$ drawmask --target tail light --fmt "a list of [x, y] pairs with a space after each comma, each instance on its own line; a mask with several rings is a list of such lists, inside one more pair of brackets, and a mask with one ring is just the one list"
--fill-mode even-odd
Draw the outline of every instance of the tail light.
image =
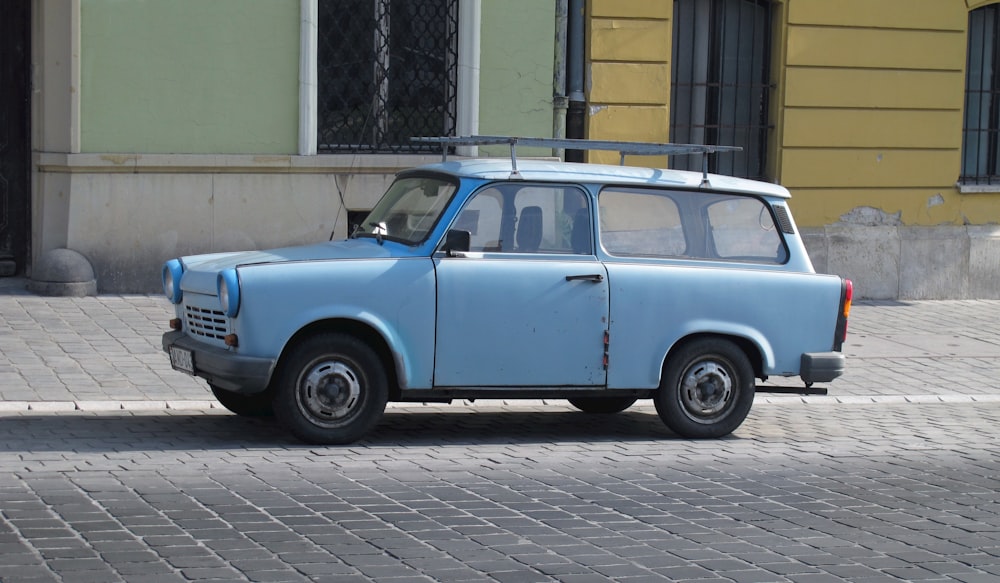
[[841, 299], [834, 341], [834, 350], [840, 351], [843, 344], [846, 340], [848, 328], [848, 321], [853, 299], [853, 282], [849, 279], [842, 279]]

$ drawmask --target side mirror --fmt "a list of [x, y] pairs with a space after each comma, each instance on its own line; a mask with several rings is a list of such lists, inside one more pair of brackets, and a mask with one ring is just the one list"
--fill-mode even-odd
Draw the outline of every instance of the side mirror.
[[454, 253], [469, 252], [471, 244], [471, 232], [466, 230], [460, 230], [452, 229], [447, 232], [445, 241], [442, 250], [450, 257], [456, 256]]

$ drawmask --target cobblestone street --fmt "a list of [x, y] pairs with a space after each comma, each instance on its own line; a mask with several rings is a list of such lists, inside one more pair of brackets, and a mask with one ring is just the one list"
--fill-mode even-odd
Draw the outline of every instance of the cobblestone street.
[[534, 582], [702, 580], [761, 581], [1000, 581], [1000, 444], [1000, 302], [861, 303], [851, 320], [849, 374], [829, 385], [830, 396], [760, 395], [746, 423], [732, 436], [723, 440], [687, 441], [672, 436], [647, 403], [613, 416], [585, 415], [558, 401], [393, 407], [366, 441], [347, 447], [303, 446], [266, 420], [243, 419], [211, 406], [210, 395], [201, 382], [172, 371], [157, 347], [168, 306], [156, 297], [41, 298], [13, 292], [0, 299], [0, 582], [32, 581], [471, 581]]
[[351, 448], [314, 448], [295, 444], [268, 423], [213, 412], [109, 414], [84, 413], [6, 417], [0, 424], [4, 452], [0, 457], [0, 569], [4, 581], [184, 581], [188, 580], [319, 581], [631, 581], [720, 579], [738, 581], [935, 580], [990, 581], [1000, 578], [1000, 507], [996, 498], [1000, 458], [994, 430], [1000, 418], [997, 404], [810, 405], [761, 405], [734, 438], [701, 442], [672, 439], [649, 407], [611, 417], [589, 416], [556, 406], [544, 412], [487, 410], [450, 412], [445, 408], [390, 412], [370, 439]]

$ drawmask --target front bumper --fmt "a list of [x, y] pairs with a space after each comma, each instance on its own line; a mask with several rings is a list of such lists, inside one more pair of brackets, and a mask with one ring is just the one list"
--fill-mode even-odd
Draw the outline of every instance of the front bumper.
[[843, 375], [846, 367], [846, 358], [841, 352], [825, 352], [821, 353], [802, 353], [800, 368], [800, 378], [808, 385], [818, 382], [829, 382]]
[[223, 389], [244, 394], [252, 394], [264, 391], [268, 385], [277, 360], [269, 358], [243, 356], [222, 348], [207, 346], [186, 336], [183, 331], [171, 331], [163, 334], [162, 339], [163, 350], [169, 353], [170, 347], [181, 348], [192, 352], [195, 375], [204, 378], [211, 384]]

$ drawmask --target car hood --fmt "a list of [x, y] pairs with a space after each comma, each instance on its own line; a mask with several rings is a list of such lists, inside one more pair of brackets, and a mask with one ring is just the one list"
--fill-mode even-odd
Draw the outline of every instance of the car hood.
[[371, 238], [364, 238], [268, 250], [219, 253], [187, 256], [181, 258], [185, 271], [181, 281], [181, 288], [186, 291], [213, 295], [217, 293], [217, 277], [219, 272], [226, 269], [256, 265], [304, 261], [317, 261], [346, 259], [375, 259], [399, 256], [408, 256], [412, 253], [408, 247], [388, 241], [381, 245]]

